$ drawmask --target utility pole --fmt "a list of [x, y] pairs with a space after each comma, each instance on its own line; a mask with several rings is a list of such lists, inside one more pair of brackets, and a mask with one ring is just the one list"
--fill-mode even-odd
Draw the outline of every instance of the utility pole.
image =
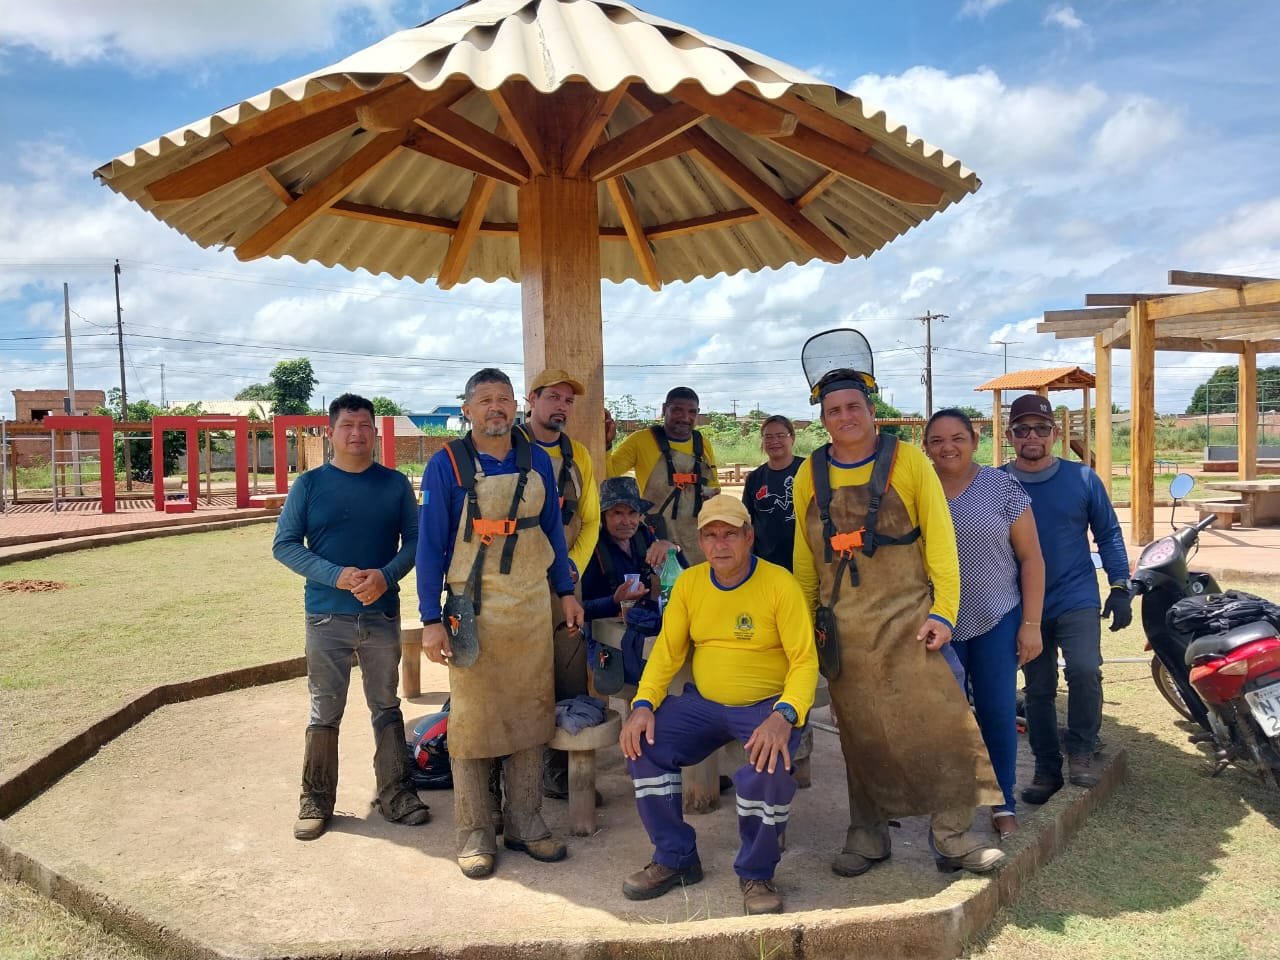
[[733, 417], [736, 421], [737, 418], [736, 405], [738, 401], [736, 400], [731, 400], [732, 412]]
[[161, 383], [161, 405], [162, 409], [167, 409], [165, 394], [165, 363], [160, 363]]
[[934, 314], [928, 311], [923, 317], [918, 318], [926, 327], [926, 351], [925, 358], [926, 362], [924, 383], [926, 396], [926, 417], [931, 417], [933, 413], [932, 355], [932, 347], [931, 328], [933, 319], [941, 321], [948, 319], [948, 315]]
[[[127, 391], [125, 369], [125, 359], [123, 343], [122, 320], [122, 312], [120, 296], [120, 276], [121, 270], [118, 258], [114, 265], [114, 276], [116, 305], [121, 397], [121, 421], [128, 422]], [[123, 445], [125, 478], [127, 491], [132, 491], [131, 447], [127, 433]]]
[[1006, 375], [1008, 372], [1008, 362], [1007, 347], [1010, 345], [1023, 343], [1021, 341], [1007, 341], [999, 340], [990, 342], [1001, 345], [1003, 348], [1003, 371]]
[[[76, 407], [69, 299], [69, 285], [64, 282], [64, 330], [68, 392], [65, 413], [70, 416], [76, 415]], [[83, 496], [83, 492], [78, 442], [78, 432], [73, 431], [71, 435], [72, 445], [72, 458], [75, 480], [76, 496]], [[58, 458], [56, 448], [52, 457], [54, 477], [52, 482], [57, 483], [57, 470]]]

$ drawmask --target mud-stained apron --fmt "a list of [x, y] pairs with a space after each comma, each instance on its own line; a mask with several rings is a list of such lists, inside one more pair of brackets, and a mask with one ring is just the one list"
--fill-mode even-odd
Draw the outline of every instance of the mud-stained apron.
[[[661, 514], [666, 524], [668, 538], [679, 544], [690, 566], [705, 561], [705, 556], [698, 545], [696, 512], [695, 486], [691, 484], [684, 487]], [[654, 503], [655, 509], [664, 503], [674, 488], [668, 480], [665, 458], [660, 457], [644, 487], [642, 497]], [[676, 473], [693, 474], [695, 460], [692, 454], [671, 450], [672, 462]], [[708, 485], [709, 467], [704, 458], [702, 473], [702, 486], [704, 490]], [[672, 518], [673, 511], [677, 517]]]
[[[959, 807], [1003, 802], [973, 713], [944, 658], [915, 639], [931, 608], [931, 592], [918, 543], [880, 546], [871, 557], [854, 553], [861, 584], [852, 588], [845, 571], [836, 611], [841, 657], [840, 677], [829, 683], [830, 695], [839, 719], [839, 733], [846, 766], [852, 826], [868, 826], [896, 816], [923, 815]], [[870, 485], [833, 489], [830, 514], [838, 532], [853, 531], [864, 526]], [[830, 600], [837, 563], [825, 564], [822, 525], [816, 501], [810, 500], [804, 514], [806, 540], [818, 563], [820, 602]], [[877, 520], [877, 533], [892, 537], [908, 535], [913, 527], [901, 497], [890, 487], [883, 497]]]
[[[554, 627], [554, 653], [555, 695], [558, 700], [588, 693], [585, 639], [581, 632], [571, 635], [566, 627], [560, 599], [548, 581], [551, 616]], [[582, 528], [580, 509], [575, 509], [572, 519], [564, 528], [566, 549], [571, 550]], [[584, 482], [578, 465], [575, 461], [570, 467], [570, 491], [580, 507]], [[581, 601], [581, 570], [575, 586], [575, 596]], [[553, 460], [553, 471], [558, 479], [561, 466]]]
[[[462, 760], [504, 756], [547, 742], [554, 733], [554, 707], [551, 617], [547, 597], [547, 574], [554, 552], [539, 526], [520, 529], [509, 574], [500, 573], [500, 561], [507, 537], [497, 536], [487, 548], [481, 576], [481, 609], [476, 622], [479, 641], [479, 659], [469, 668], [449, 668], [451, 711], [449, 722], [449, 752]], [[475, 482], [480, 514], [487, 519], [505, 519], [515, 492], [518, 473], [489, 477], [477, 472]], [[446, 583], [455, 594], [463, 591], [480, 543], [474, 532], [469, 542], [463, 540], [466, 518], [464, 507]], [[544, 504], [545, 488], [535, 472], [530, 473], [517, 514], [521, 518], [538, 516]]]

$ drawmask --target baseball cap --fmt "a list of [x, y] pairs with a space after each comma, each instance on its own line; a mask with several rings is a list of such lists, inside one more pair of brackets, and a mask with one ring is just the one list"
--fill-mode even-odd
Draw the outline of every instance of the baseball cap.
[[574, 378], [565, 370], [558, 368], [548, 368], [539, 373], [533, 380], [527, 389], [529, 393], [539, 389], [561, 383], [567, 383], [571, 388], [575, 396], [585, 396], [585, 388], [581, 381]]
[[1028, 394], [1017, 398], [1012, 404], [1010, 410], [1010, 424], [1026, 416], [1036, 416], [1053, 422], [1055, 418], [1053, 408], [1047, 398], [1034, 394]]
[[726, 523], [732, 526], [741, 527], [750, 523], [750, 516], [743, 502], [735, 497], [724, 494], [720, 494], [704, 502], [698, 515], [698, 530], [709, 523], [718, 521]]

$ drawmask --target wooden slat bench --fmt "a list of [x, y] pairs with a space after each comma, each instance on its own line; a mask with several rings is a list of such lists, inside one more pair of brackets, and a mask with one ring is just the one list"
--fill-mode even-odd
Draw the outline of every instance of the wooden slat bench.
[[1249, 527], [1253, 526], [1254, 522], [1252, 505], [1241, 500], [1231, 501], [1199, 501], [1188, 504], [1194, 507], [1197, 512], [1198, 518], [1202, 520], [1210, 514], [1217, 514], [1217, 519], [1213, 526], [1218, 529], [1230, 529], [1233, 525]]

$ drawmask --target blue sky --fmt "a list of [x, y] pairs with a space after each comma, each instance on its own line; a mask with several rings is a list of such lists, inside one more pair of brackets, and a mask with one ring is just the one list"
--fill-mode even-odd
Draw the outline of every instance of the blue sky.
[[[695, 386], [708, 408], [751, 407], [807, 415], [798, 348], [814, 331], [851, 323], [869, 335], [887, 396], [903, 410], [923, 410], [921, 314], [948, 314], [934, 329], [935, 404], [987, 404], [971, 388], [1002, 371], [1005, 340], [1010, 370], [1093, 361], [1091, 344], [1035, 334], [1042, 310], [1082, 306], [1086, 292], [1157, 291], [1169, 268], [1280, 276], [1280, 71], [1275, 54], [1280, 8], [1273, 0], [1037, 3], [1016, 0], [854, 3], [825, 0], [650, 0], [642, 9], [793, 64], [851, 92], [979, 173], [984, 188], [868, 259], [672, 285], [656, 294], [635, 284], [604, 285], [606, 392], [651, 406], [677, 381]], [[222, 399], [266, 376], [277, 360], [309, 355], [321, 381], [316, 401], [347, 389], [391, 397], [416, 410], [449, 401], [474, 366], [497, 361], [519, 378], [519, 292], [512, 284], [469, 284], [450, 290], [285, 261], [240, 264], [230, 253], [200, 249], [91, 180], [95, 167], [163, 133], [331, 62], [394, 31], [443, 12], [449, 5], [378, 0], [196, 0], [164, 5], [127, 0], [106, 7], [69, 0], [10, 7], [0, 31], [0, 416], [13, 416], [11, 389], [65, 386], [62, 283], [70, 283], [78, 388], [117, 385], [111, 263], [121, 260], [129, 394], [157, 401], [167, 400]], [[1178, 411], [1218, 361], [1207, 355], [1160, 354], [1156, 407]], [[1116, 353], [1116, 398], [1127, 407], [1127, 352]]]

